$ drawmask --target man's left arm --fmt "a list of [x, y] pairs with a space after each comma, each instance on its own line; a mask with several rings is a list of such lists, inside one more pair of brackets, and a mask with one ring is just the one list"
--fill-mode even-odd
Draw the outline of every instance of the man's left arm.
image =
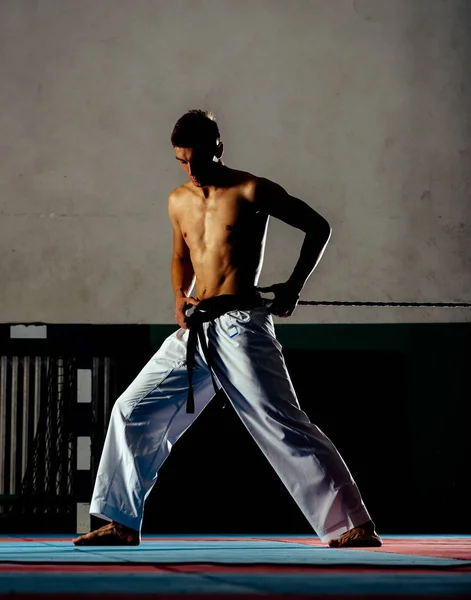
[[257, 207], [262, 211], [288, 224], [305, 232], [305, 237], [297, 263], [292, 274], [286, 282], [265, 288], [259, 288], [263, 291], [272, 291], [275, 295], [272, 311], [278, 316], [290, 316], [296, 307], [301, 292], [309, 277], [321, 259], [327, 244], [331, 236], [331, 227], [327, 220], [318, 213], [305, 202], [288, 194], [281, 186], [269, 180], [261, 178], [257, 182], [254, 201]]

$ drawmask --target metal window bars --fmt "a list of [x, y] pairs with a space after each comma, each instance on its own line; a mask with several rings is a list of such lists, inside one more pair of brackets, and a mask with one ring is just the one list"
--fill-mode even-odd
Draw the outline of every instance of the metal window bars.
[[34, 356], [0, 356], [0, 517], [4, 524], [9, 520], [10, 526], [16, 526], [19, 517], [24, 524], [38, 518], [60, 522], [60, 517], [67, 517], [75, 511], [73, 486], [76, 445], [73, 422], [76, 393], [76, 371], [74, 358]]

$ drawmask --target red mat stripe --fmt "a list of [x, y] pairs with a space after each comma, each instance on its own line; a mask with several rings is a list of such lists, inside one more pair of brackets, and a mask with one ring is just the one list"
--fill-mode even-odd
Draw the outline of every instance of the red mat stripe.
[[[393, 539], [383, 539], [383, 546], [378, 548], [358, 549], [359, 550], [367, 550], [371, 552], [381, 552], [443, 558], [451, 558], [465, 560], [471, 560], [471, 538], [443, 538], [439, 539], [423, 538], [395, 538]], [[323, 544], [320, 541], [303, 538], [281, 538], [273, 539], [272, 537], [271, 541], [288, 542], [312, 546], [319, 546]]]
[[334, 573], [345, 574], [399, 574], [403, 575], [408, 573], [429, 575], [433, 573], [471, 573], [471, 567], [459, 566], [445, 570], [439, 567], [434, 568], [412, 567], [406, 565], [402, 567], [380, 567], [360, 565], [355, 567], [334, 566], [330, 567], [277, 565], [251, 565], [243, 566], [195, 564], [184, 565], [186, 564], [150, 565], [91, 565], [52, 564], [48, 565], [0, 565], [0, 573], [96, 573], [105, 574], [109, 573], [118, 574], [156, 573], [173, 574], [179, 573], [184, 574], [218, 573], [231, 574], [237, 573], [248, 574], [268, 574], [272, 573], [283, 574], [330, 574]]
[[[158, 537], [146, 537], [141, 539], [144, 542], [251, 542], [255, 541], [272, 542], [288, 542], [293, 540], [272, 539], [252, 537], [234, 538], [222, 538], [204, 537], [198, 538], [194, 537], [188, 538], [174, 537], [176, 538]], [[0, 542], [33, 542], [38, 544], [42, 542], [71, 542], [76, 536], [64, 538], [60, 537], [54, 538], [10, 537], [0, 537]], [[309, 540], [309, 543], [314, 543], [318, 542], [320, 546], [328, 544], [324, 544], [319, 540]]]
[[[417, 600], [424, 597], [414, 594], [401, 594], [397, 596], [388, 594], [380, 595], [363, 594], [359, 595], [304, 594], [275, 595], [255, 594], [156, 594], [141, 594], [137, 593], [131, 594], [86, 594], [82, 593], [72, 594], [55, 593], [35, 594], [14, 593], [0, 594], [0, 599], [23, 600], [127, 600], [149, 600], [158, 598], [160, 600], [206, 600], [214, 598], [214, 600], [260, 600], [264, 597], [270, 600], [304, 600], [308, 599], [317, 600], [390, 600], [395, 597], [401, 600]], [[444, 598], [453, 598], [453, 600], [470, 600], [469, 594], [454, 594], [450, 595], [427, 595], [426, 600], [444, 600]]]

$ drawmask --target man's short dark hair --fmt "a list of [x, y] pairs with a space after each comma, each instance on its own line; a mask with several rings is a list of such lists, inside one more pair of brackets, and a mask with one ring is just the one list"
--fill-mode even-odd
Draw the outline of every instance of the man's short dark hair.
[[214, 115], [211, 111], [195, 110], [190, 110], [179, 119], [175, 125], [171, 135], [171, 142], [174, 147], [191, 148], [205, 146], [209, 148], [215, 147], [220, 137], [219, 129]]

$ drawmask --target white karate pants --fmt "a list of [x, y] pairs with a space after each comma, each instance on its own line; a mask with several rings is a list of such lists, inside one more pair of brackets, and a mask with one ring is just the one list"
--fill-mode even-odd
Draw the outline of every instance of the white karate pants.
[[[241, 420], [274, 469], [321, 540], [325, 542], [370, 519], [358, 489], [347, 467], [332, 443], [300, 408], [276, 336], [271, 316], [266, 307], [231, 311], [203, 325], [215, 374]], [[186, 413], [188, 385], [186, 358], [188, 330], [179, 329], [168, 338], [114, 405], [96, 479], [90, 510], [90, 515], [117, 522], [140, 531], [143, 518], [145, 500], [156, 482], [158, 471], [176, 442], [202, 411], [215, 394], [208, 367], [198, 345], [193, 376], [195, 414]]]

